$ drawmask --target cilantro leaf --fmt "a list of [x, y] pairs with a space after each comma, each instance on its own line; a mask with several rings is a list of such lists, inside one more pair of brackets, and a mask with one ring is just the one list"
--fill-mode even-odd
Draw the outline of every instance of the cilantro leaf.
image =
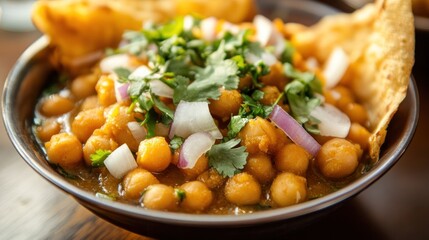
[[308, 132], [318, 134], [319, 132], [317, 125], [320, 123], [318, 119], [315, 118], [310, 115], [313, 109], [321, 104], [320, 98], [316, 97], [315, 93], [322, 93], [320, 82], [313, 73], [306, 72], [302, 73], [293, 68], [293, 66], [288, 63], [284, 64], [284, 69], [287, 76], [295, 80], [286, 85], [285, 90], [286, 96], [293, 115], [296, 120], [301, 124], [303, 124], [305, 128]]
[[146, 125], [147, 133], [146, 138], [150, 138], [155, 136], [155, 128], [157, 117], [158, 116], [154, 109], [153, 108], [146, 112], [144, 121], [140, 124], [145, 125]]
[[153, 94], [152, 95], [152, 99], [154, 103], [155, 106], [165, 115], [170, 119], [172, 120], [174, 116], [174, 112], [163, 103], [158, 97]]
[[217, 172], [226, 177], [226, 176], [231, 177], [237, 173], [238, 173], [244, 168], [248, 154], [245, 150], [247, 149], [243, 146], [234, 148], [240, 141], [239, 139], [233, 139], [227, 142], [214, 145], [212, 147], [208, 152], [209, 165], [217, 170]]
[[129, 79], [128, 78], [131, 73], [132, 72], [128, 69], [123, 67], [117, 67], [119, 68], [115, 68], [114, 71], [118, 77], [118, 81], [121, 83], [124, 83], [129, 81]]
[[110, 152], [112, 151], [108, 150], [98, 149], [100, 150], [96, 150], [96, 152], [90, 155], [91, 165], [91, 166], [95, 167], [99, 167], [104, 166], [104, 160], [112, 153]]
[[179, 200], [179, 202], [182, 202], [186, 197], [186, 192], [182, 189], [175, 188], [175, 194]]
[[228, 139], [232, 139], [236, 137], [237, 135], [246, 124], [248, 123], [249, 119], [247, 118], [243, 118], [242, 116], [238, 115], [234, 116], [232, 116], [230, 121], [227, 127], [228, 131], [227, 135]]
[[183, 143], [184, 141], [184, 139], [178, 136], [174, 136], [172, 140], [171, 138], [169, 145], [170, 149], [174, 151], [175, 150], [179, 149]]

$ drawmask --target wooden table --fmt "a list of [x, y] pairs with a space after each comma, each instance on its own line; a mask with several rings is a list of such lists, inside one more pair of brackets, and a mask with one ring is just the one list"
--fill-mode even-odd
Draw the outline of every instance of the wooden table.
[[[420, 120], [415, 136], [407, 151], [399, 162], [384, 176], [376, 183], [333, 213], [320, 221], [294, 234], [291, 238], [306, 238], [329, 239], [341, 238], [356, 239], [429, 239], [429, 160], [427, 156], [429, 127], [429, 109], [427, 105], [429, 101], [429, 69], [425, 66], [425, 62], [429, 55], [429, 49], [422, 44], [429, 41], [429, 34], [418, 32], [417, 37], [416, 63], [413, 73], [417, 82], [421, 98]], [[99, 218], [81, 206], [71, 197], [58, 190], [32, 170], [20, 157], [10, 143], [1, 123], [0, 135], [0, 239], [148, 239], [147, 237], [139, 236], [115, 226]], [[38, 32], [24, 33], [12, 33], [0, 31], [0, 86], [2, 86], [7, 73], [23, 50], [32, 42], [40, 36]]]

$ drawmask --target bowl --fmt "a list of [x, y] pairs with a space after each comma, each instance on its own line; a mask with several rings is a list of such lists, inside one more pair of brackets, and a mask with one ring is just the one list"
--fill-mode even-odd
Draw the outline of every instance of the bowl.
[[[50, 75], [55, 71], [46, 60], [48, 52], [48, 41], [46, 37], [42, 37], [30, 46], [20, 57], [7, 78], [3, 92], [2, 112], [6, 129], [11, 141], [18, 152], [30, 167], [44, 178], [63, 191], [71, 195], [82, 205], [100, 217], [110, 222], [133, 232], [152, 237], [161, 238], [184, 236], [191, 238], [217, 239], [221, 237], [259, 238], [268, 236], [272, 237], [283, 235], [303, 227], [328, 214], [334, 209], [372, 184], [391, 168], [400, 158], [405, 151], [413, 136], [417, 124], [419, 104], [418, 99], [418, 94], [415, 82], [411, 79], [407, 95], [390, 124], [388, 133], [382, 149], [380, 159], [370, 171], [349, 185], [329, 195], [289, 207], [263, 211], [251, 214], [234, 216], [228, 215], [203, 215], [153, 211], [134, 206], [102, 199], [73, 185], [67, 181], [49, 165], [46, 160], [44, 151], [39, 147], [31, 129], [33, 114], [37, 99]], [[310, 24], [314, 23], [324, 15], [336, 13], [334, 9], [318, 3], [309, 1], [288, 1], [262, 0], [258, 2], [260, 13], [270, 17], [281, 17], [285, 20]]]

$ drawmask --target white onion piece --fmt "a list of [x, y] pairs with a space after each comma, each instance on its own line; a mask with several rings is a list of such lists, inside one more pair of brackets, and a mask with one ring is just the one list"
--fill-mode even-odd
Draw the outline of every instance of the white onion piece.
[[168, 137], [170, 129], [170, 126], [168, 125], [166, 125], [162, 123], [156, 123], [155, 128], [155, 135], [158, 136]]
[[281, 58], [280, 57], [283, 53], [286, 48], [286, 45], [285, 40], [281, 34], [279, 32], [275, 31], [274, 34], [274, 44], [273, 42], [274, 48], [274, 54], [277, 58]]
[[206, 132], [216, 139], [222, 139], [223, 137], [221, 133], [216, 125], [212, 116], [211, 116], [207, 102], [191, 102], [181, 101], [178, 105], [175, 112], [173, 122], [170, 131], [169, 136], [171, 140], [175, 136], [186, 138], [194, 133], [201, 132]]
[[316, 58], [312, 57], [311, 57], [307, 59], [306, 62], [306, 66], [307, 66], [309, 70], [315, 71], [319, 66], [319, 64]]
[[117, 102], [120, 102], [129, 99], [128, 91], [129, 83], [121, 83], [117, 81], [115, 81], [115, 93]]
[[273, 110], [269, 117], [276, 126], [283, 130], [290, 139], [296, 144], [302, 147], [313, 156], [316, 156], [321, 146], [296, 120], [280, 107], [281, 106], [276, 105]]
[[256, 28], [256, 37], [257, 41], [261, 43], [262, 46], [266, 46], [269, 42], [272, 37], [275, 30], [273, 25], [271, 21], [267, 18], [261, 15], [258, 15], [254, 17], [253, 23]]
[[199, 132], [191, 135], [185, 140], [181, 148], [179, 159], [177, 166], [183, 169], [189, 169], [194, 167], [198, 159], [212, 147], [215, 143], [215, 139], [209, 134], [205, 132]]
[[153, 93], [158, 96], [170, 98], [173, 98], [174, 90], [166, 84], [160, 80], [153, 80], [149, 82], [149, 85]]
[[137, 168], [137, 164], [132, 153], [126, 144], [123, 144], [112, 152], [109, 156], [105, 159], [104, 164], [110, 173], [110, 174], [114, 176], [115, 178], [120, 179], [128, 172], [136, 168]]
[[186, 15], [183, 20], [183, 29], [186, 31], [191, 31], [193, 27], [194, 23], [194, 18], [190, 15]]
[[272, 54], [267, 52], [263, 52], [261, 56], [257, 56], [254, 54], [248, 52], [246, 53], [245, 54], [245, 58], [246, 62], [256, 65], [258, 62], [262, 62], [266, 64], [267, 66], [271, 66], [275, 64], [277, 62], [277, 58]]
[[103, 73], [114, 73], [114, 70], [117, 68], [122, 68], [120, 67], [127, 68], [131, 68], [130, 63], [130, 57], [126, 54], [116, 54], [118, 55], [113, 55], [105, 58], [101, 60], [100, 64], [100, 68]]
[[143, 141], [146, 137], [147, 133], [147, 130], [137, 122], [135, 121], [131, 122], [128, 122], [127, 125], [128, 128], [136, 141], [139, 142]]
[[345, 73], [347, 69], [349, 66], [350, 62], [348, 57], [344, 50], [340, 47], [336, 47], [331, 53], [325, 65], [323, 72], [326, 82], [325, 86], [329, 89], [337, 85]]
[[235, 35], [239, 33], [240, 32], [240, 28], [236, 25], [232, 23], [228, 22], [224, 22], [222, 26], [222, 30], [225, 32], [229, 32]]
[[132, 80], [134, 80], [143, 79], [151, 74], [151, 71], [147, 66], [143, 65], [141, 66], [140, 66], [131, 73], [128, 78]]
[[348, 134], [351, 126], [351, 122], [348, 116], [332, 105], [326, 103], [322, 106], [319, 106], [313, 109], [310, 115], [318, 119], [321, 123], [317, 124], [320, 132], [320, 135], [325, 136], [330, 136], [334, 137], [345, 138]]
[[211, 41], [215, 40], [216, 36], [216, 27], [218, 20], [214, 17], [209, 17], [211, 18], [206, 18], [201, 21], [200, 24], [202, 34], [202, 38], [207, 41]]

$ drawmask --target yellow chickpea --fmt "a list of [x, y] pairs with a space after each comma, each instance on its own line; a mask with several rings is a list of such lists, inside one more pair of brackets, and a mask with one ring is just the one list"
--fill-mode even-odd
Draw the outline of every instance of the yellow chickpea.
[[246, 125], [239, 133], [238, 135], [241, 140], [241, 144], [246, 147], [246, 150], [251, 154], [256, 154], [260, 152], [267, 153], [274, 153], [278, 148], [279, 143], [277, 138], [278, 134], [276, 129], [274, 125], [267, 120], [259, 117], [255, 119], [251, 119]]
[[301, 176], [296, 175], [292, 173], [285, 172], [278, 175], [274, 180], [270, 188], [270, 193], [271, 197], [275, 204], [281, 207], [289, 206], [305, 201], [307, 196], [307, 182], [305, 178]]
[[141, 197], [143, 192], [149, 186], [155, 184], [159, 184], [159, 182], [157, 178], [151, 173], [146, 170], [139, 168], [137, 168], [127, 173], [128, 174], [124, 177], [123, 182], [124, 194], [125, 198], [132, 199], [137, 199]]
[[101, 127], [106, 131], [110, 132], [114, 140], [120, 145], [127, 144], [131, 151], [136, 152], [139, 146], [139, 142], [135, 139], [132, 133], [128, 127], [128, 123], [135, 121], [134, 115], [129, 113], [128, 112], [128, 107], [124, 106], [114, 105], [107, 114], [106, 123]]
[[92, 160], [91, 162], [90, 156], [96, 152], [98, 150], [108, 150], [112, 151], [116, 149], [118, 145], [110, 136], [99, 129], [98, 129], [94, 131], [94, 132], [88, 139], [83, 147], [83, 155], [85, 162], [88, 166], [91, 166]]
[[367, 129], [358, 123], [352, 123], [350, 129], [347, 139], [355, 143], [359, 144], [363, 151], [368, 149], [370, 133]]
[[247, 172], [256, 178], [259, 182], [264, 183], [270, 182], [275, 176], [276, 175], [276, 171], [273, 166], [272, 162], [270, 158], [267, 154], [261, 153], [258, 154], [249, 156], [247, 160], [247, 163], [244, 169], [245, 172]]
[[261, 193], [261, 187], [258, 181], [251, 175], [247, 173], [243, 172], [235, 175], [233, 177], [229, 178], [225, 186], [224, 190], [226, 199], [230, 202], [239, 205], [249, 205], [256, 204], [260, 201]]
[[241, 78], [240, 78], [238, 86], [238, 89], [242, 90], [250, 88], [252, 85], [252, 77], [249, 75], [247, 75], [245, 76]]
[[299, 146], [293, 143], [291, 143], [284, 146], [276, 153], [275, 158], [275, 165], [278, 171], [289, 172], [299, 175], [303, 176], [306, 172], [308, 167], [311, 156], [306, 150]]
[[260, 100], [261, 102], [262, 103], [266, 105], [270, 105], [274, 104], [281, 94], [277, 87], [273, 86], [266, 86], [261, 89], [264, 93], [264, 95], [262, 99]]
[[355, 103], [349, 103], [345, 105], [344, 105], [341, 110], [349, 117], [352, 122], [356, 122], [364, 126], [367, 125], [368, 119], [368, 115], [366, 110], [361, 104]]
[[208, 187], [211, 189], [214, 189], [219, 187], [224, 184], [224, 183], [226, 180], [226, 178], [219, 174], [214, 168], [211, 168], [201, 174], [197, 177], [197, 180], [202, 182]]
[[55, 118], [50, 118], [46, 120], [43, 123], [35, 129], [39, 138], [41, 140], [44, 142], [49, 141], [53, 135], [58, 134], [61, 130], [61, 125], [57, 122]]
[[83, 111], [99, 107], [101, 106], [98, 101], [98, 97], [95, 95], [88, 97], [84, 99], [81, 105], [80, 110]]
[[261, 77], [260, 81], [265, 85], [275, 86], [281, 91], [283, 91], [288, 81], [288, 80], [284, 73], [283, 66], [280, 62], [276, 63], [270, 67], [270, 72], [269, 74], [262, 77]]
[[77, 137], [71, 134], [67, 133], [59, 133], [51, 137], [50, 141], [46, 142], [45, 145], [46, 150], [49, 160], [53, 163], [58, 164], [64, 167], [70, 167], [74, 166], [79, 163], [82, 159], [82, 145], [79, 141]]
[[316, 162], [319, 169], [324, 176], [330, 178], [336, 179], [345, 177], [353, 173], [356, 169], [358, 165], [361, 152], [359, 145], [353, 144], [347, 140], [343, 139], [335, 138], [322, 145], [322, 146], [316, 158]]
[[50, 96], [42, 102], [40, 109], [41, 114], [48, 117], [57, 116], [64, 114], [70, 111], [74, 108], [74, 103], [71, 99], [64, 97], [61, 96], [57, 94], [55, 94]]
[[335, 104], [333, 104], [342, 110], [344, 106], [345, 106], [350, 103], [355, 102], [355, 98], [353, 92], [352, 94], [351, 90], [344, 86], [339, 85], [330, 90], [333, 98], [335, 99]]
[[210, 100], [209, 108], [211, 113], [216, 117], [225, 121], [231, 117], [233, 115], [239, 114], [238, 113], [239, 109], [242, 103], [242, 98], [240, 93], [236, 90], [221, 90], [221, 95], [218, 100]]
[[197, 161], [194, 167], [189, 169], [180, 169], [181, 172], [185, 175], [185, 179], [190, 180], [194, 180], [197, 176], [201, 174], [208, 169], [209, 165], [208, 162], [208, 158], [204, 155], [202, 155]]
[[143, 206], [149, 209], [168, 211], [172, 211], [176, 209], [178, 204], [178, 198], [177, 198], [173, 187], [162, 184], [155, 184], [149, 186], [144, 193], [143, 198]]
[[71, 84], [70, 88], [73, 95], [78, 99], [83, 99], [92, 95], [96, 94], [95, 87], [99, 77], [98, 74], [90, 73], [92, 74], [83, 75], [76, 78], [71, 82]]
[[101, 105], [106, 107], [116, 103], [116, 95], [115, 91], [114, 80], [106, 76], [101, 76], [96, 85], [96, 90], [99, 102]]
[[180, 189], [184, 190], [186, 195], [180, 205], [185, 209], [189, 211], [199, 212], [203, 211], [208, 207], [209, 207], [213, 200], [213, 194], [211, 190], [203, 183], [198, 181], [191, 181], [193, 182], [188, 182], [182, 185], [181, 185]]
[[79, 112], [79, 113], [74, 119], [71, 126], [72, 130], [72, 131], [78, 138], [82, 143], [86, 142], [93, 132], [95, 130], [101, 127], [105, 122], [104, 112], [104, 108], [100, 107], [101, 108], [96, 108], [84, 111]]
[[141, 142], [137, 154], [137, 163], [140, 167], [152, 172], [161, 172], [167, 168], [170, 164], [172, 159], [172, 155], [168, 144], [164, 137], [152, 137], [154, 138], [146, 139]]

